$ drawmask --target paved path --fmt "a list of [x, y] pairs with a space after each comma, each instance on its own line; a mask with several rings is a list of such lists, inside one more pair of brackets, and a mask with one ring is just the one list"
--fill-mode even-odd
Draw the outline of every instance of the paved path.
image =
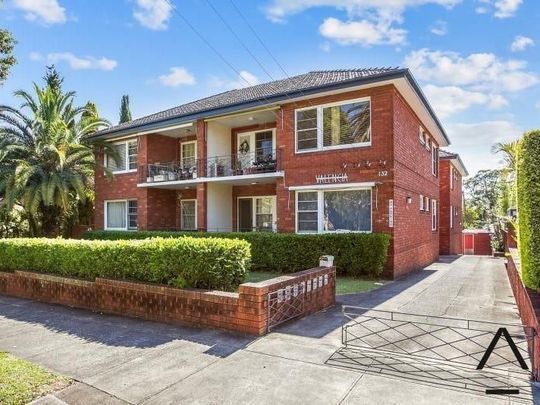
[[[178, 404], [305, 403], [313, 404], [366, 403], [402, 404], [441, 403], [481, 404], [510, 403], [508, 399], [489, 397], [391, 377], [342, 369], [325, 365], [326, 360], [340, 347], [340, 328], [343, 322], [339, 306], [289, 324], [265, 337], [257, 339], [221, 331], [192, 329], [105, 315], [0, 296], [0, 348], [74, 378], [77, 382], [66, 389], [37, 401], [41, 404]], [[404, 279], [389, 283], [373, 292], [339, 297], [340, 303], [423, 314], [455, 316], [504, 322], [520, 322], [502, 259], [470, 257], [448, 258]]]

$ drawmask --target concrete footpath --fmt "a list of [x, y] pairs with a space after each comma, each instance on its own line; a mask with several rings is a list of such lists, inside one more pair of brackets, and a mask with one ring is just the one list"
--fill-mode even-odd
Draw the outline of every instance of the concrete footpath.
[[[257, 338], [220, 331], [179, 327], [106, 315], [0, 296], [0, 350], [7, 351], [73, 378], [76, 382], [67, 388], [35, 402], [41, 404], [243, 404], [298, 403], [321, 404], [423, 404], [494, 404], [513, 403], [514, 398], [488, 396], [470, 391], [452, 389], [405, 379], [329, 366], [324, 364], [341, 345], [341, 327], [344, 322], [339, 306], [288, 324], [265, 337]], [[503, 259], [470, 256], [457, 258], [448, 257], [404, 279], [389, 283], [372, 292], [338, 297], [339, 303], [406, 312], [487, 320], [509, 323], [520, 323], [515, 304], [507, 278]], [[532, 396], [524, 402], [533, 402]]]

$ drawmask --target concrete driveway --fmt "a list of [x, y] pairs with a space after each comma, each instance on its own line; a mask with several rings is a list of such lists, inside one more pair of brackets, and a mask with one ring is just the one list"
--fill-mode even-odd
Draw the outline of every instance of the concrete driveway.
[[[367, 403], [399, 404], [444, 403], [479, 404], [510, 403], [518, 398], [496, 397], [373, 373], [333, 367], [324, 364], [340, 346], [341, 328], [344, 322], [339, 306], [286, 325], [271, 334], [259, 339], [221, 331], [178, 327], [94, 313], [0, 296], [0, 349], [37, 363], [75, 379], [76, 383], [64, 390], [36, 401], [41, 404], [176, 404], [180, 403], [225, 404], [308, 403], [312, 404]], [[503, 259], [467, 256], [458, 258], [448, 257], [404, 279], [390, 283], [370, 293], [341, 296], [338, 303], [423, 314], [453, 316], [510, 323], [520, 323], [515, 303], [507, 278]], [[525, 401], [532, 402], [532, 396]]]

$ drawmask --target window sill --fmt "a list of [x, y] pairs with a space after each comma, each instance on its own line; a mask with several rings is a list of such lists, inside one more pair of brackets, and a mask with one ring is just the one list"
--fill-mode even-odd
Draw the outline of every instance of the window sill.
[[325, 147], [314, 149], [299, 150], [295, 149], [295, 154], [319, 153], [324, 152], [339, 151], [358, 148], [364, 148], [372, 146], [372, 142], [367, 142], [365, 143], [361, 143], [346, 145], [342, 145], [327, 147]]
[[128, 174], [132, 173], [136, 173], [137, 171], [137, 169], [128, 169], [130, 170], [113, 171], [112, 174], [115, 175]]

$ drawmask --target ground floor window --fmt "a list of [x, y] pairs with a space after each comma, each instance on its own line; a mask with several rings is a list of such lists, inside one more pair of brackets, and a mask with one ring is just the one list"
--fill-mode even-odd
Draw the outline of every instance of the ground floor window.
[[296, 220], [298, 233], [344, 232], [371, 232], [372, 228], [372, 224], [371, 189], [352, 189], [350, 190], [324, 190], [302, 191], [297, 191]]
[[197, 230], [197, 202], [194, 198], [193, 200], [181, 200], [181, 230]]
[[433, 199], [431, 200], [432, 210], [431, 209], [432, 217], [432, 231], [438, 230], [437, 229], [437, 201]]
[[238, 198], [237, 215], [237, 228], [239, 232], [260, 231], [275, 231], [276, 205], [275, 196], [261, 196], [259, 197], [244, 197]]
[[137, 200], [118, 200], [114, 201], [105, 201], [105, 229], [110, 230], [137, 230], [138, 226], [138, 216], [137, 212], [138, 208]]

